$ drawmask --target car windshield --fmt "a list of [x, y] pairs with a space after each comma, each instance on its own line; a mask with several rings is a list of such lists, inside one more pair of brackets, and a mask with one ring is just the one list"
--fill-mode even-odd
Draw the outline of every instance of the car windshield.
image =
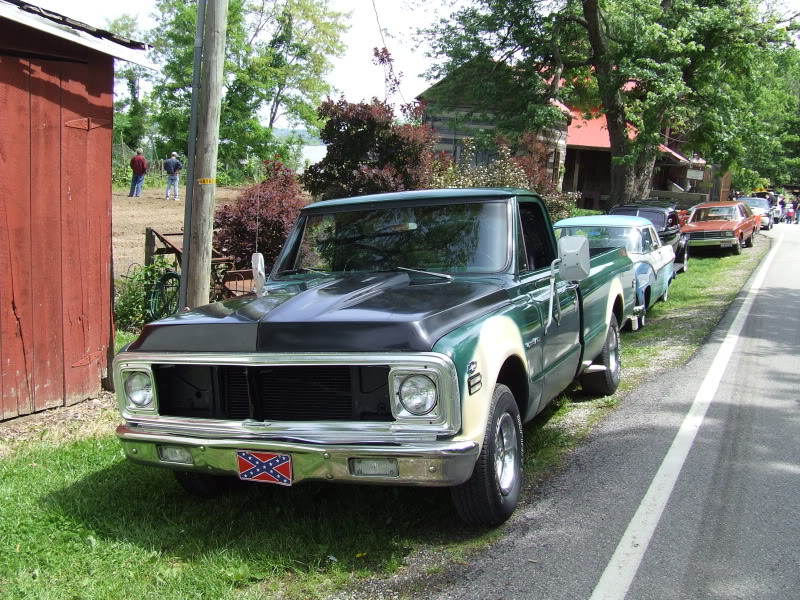
[[750, 198], [741, 199], [751, 207], [756, 208], [760, 208], [766, 210], [770, 210], [770, 204], [768, 200], [763, 198], [754, 197]]
[[505, 202], [475, 202], [471, 203], [418, 206], [395, 206], [307, 215], [301, 219], [298, 233], [282, 255], [275, 275], [279, 278], [359, 271], [376, 271], [407, 269], [435, 272], [496, 272], [502, 270], [508, 263], [508, 229], [507, 206]]
[[648, 219], [659, 230], [664, 229], [665, 225], [665, 214], [660, 211], [634, 208], [616, 208], [609, 212], [614, 215], [618, 215], [637, 216]]
[[724, 221], [733, 220], [737, 217], [738, 213], [736, 206], [708, 206], [706, 207], [700, 207], [695, 209], [690, 218], [690, 222], [713, 221]]
[[588, 239], [591, 254], [597, 254], [601, 252], [617, 248], [623, 248], [632, 253], [642, 253], [641, 235], [638, 229], [634, 227], [586, 226], [579, 226], [575, 227], [559, 227], [555, 229], [557, 240], [564, 236], [580, 236]]

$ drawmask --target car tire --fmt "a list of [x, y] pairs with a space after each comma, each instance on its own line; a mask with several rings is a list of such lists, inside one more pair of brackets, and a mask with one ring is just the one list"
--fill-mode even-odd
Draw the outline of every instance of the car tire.
[[742, 251], [742, 242], [741, 238], [736, 238], [736, 242], [732, 248], [732, 251], [734, 255], [740, 255]]
[[493, 392], [486, 431], [480, 453], [471, 477], [464, 483], [451, 488], [452, 501], [459, 517], [468, 524], [480, 526], [496, 526], [506, 521], [516, 509], [522, 485], [523, 442], [521, 417], [513, 394], [507, 386], [498, 383]]
[[745, 240], [745, 247], [750, 248], [752, 248], [754, 244], [754, 239], [756, 230], [754, 229], [750, 236]]
[[580, 382], [584, 392], [592, 395], [605, 396], [611, 395], [617, 390], [621, 377], [621, 368], [619, 344], [620, 337], [616, 317], [612, 314], [607, 335], [602, 351], [591, 364], [606, 367], [602, 371], [590, 373], [583, 373], [580, 377]]
[[181, 471], [174, 471], [174, 475], [177, 481], [182, 488], [191, 495], [203, 498], [214, 498], [231, 492], [239, 480], [231, 477], [211, 475], [204, 473]]

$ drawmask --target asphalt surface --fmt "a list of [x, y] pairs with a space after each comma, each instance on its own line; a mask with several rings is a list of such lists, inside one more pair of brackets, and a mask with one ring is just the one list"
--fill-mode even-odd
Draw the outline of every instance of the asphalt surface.
[[[509, 535], [436, 597], [467, 599], [643, 599], [800, 599], [800, 296], [800, 225], [778, 225], [768, 235], [777, 249], [755, 295], [746, 293], [756, 280], [758, 270], [710, 338], [684, 367], [644, 384], [592, 433], [589, 442], [574, 453], [564, 470], [540, 488], [540, 497], [523, 511]], [[669, 452], [678, 433], [686, 437], [685, 419], [719, 351], [727, 344], [733, 350], [716, 391], [706, 394], [711, 401], [699, 426], [688, 426], [690, 442], [682, 464]], [[664, 462], [675, 472], [674, 486], [667, 486], [662, 512], [639, 508]], [[609, 567], [602, 595], [598, 585], [618, 546], [629, 552], [643, 551], [639, 562], [622, 561]], [[652, 537], [635, 526], [640, 515], [654, 523]], [[751, 308], [745, 321], [735, 321], [740, 306]], [[618, 567], [631, 573], [628, 584], [615, 574]], [[722, 344], [732, 324], [741, 334]]]

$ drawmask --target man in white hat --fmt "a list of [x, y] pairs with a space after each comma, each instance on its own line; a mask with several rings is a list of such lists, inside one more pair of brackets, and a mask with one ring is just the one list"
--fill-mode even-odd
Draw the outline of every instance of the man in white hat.
[[167, 180], [165, 194], [166, 200], [170, 200], [170, 189], [174, 190], [173, 196], [175, 201], [179, 200], [178, 184], [179, 174], [183, 167], [182, 163], [179, 161], [177, 152], [172, 152], [170, 158], [165, 161], [164, 166], [167, 176]]

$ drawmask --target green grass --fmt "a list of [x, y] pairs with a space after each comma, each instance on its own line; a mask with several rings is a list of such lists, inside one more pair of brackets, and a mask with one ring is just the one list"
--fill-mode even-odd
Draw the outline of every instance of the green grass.
[[[105, 433], [71, 442], [51, 431], [34, 441], [21, 442], [0, 464], [0, 596], [5, 600], [115, 599], [250, 599], [270, 597], [319, 598], [368, 576], [390, 574], [401, 568], [409, 554], [422, 546], [442, 551], [453, 561], [486, 547], [503, 532], [465, 528], [453, 515], [447, 490], [307, 484], [288, 489], [246, 484], [233, 495], [214, 500], [199, 500], [184, 494], [167, 471], [136, 466], [124, 459], [109, 418]], [[578, 390], [568, 391], [525, 428], [526, 450], [524, 467], [529, 487], [558, 467], [565, 453], [580, 443], [593, 424], [621, 401], [627, 391], [647, 377], [685, 362], [700, 342], [708, 335], [766, 250], [766, 241], [738, 256], [691, 258], [689, 273], [679, 276], [672, 286], [668, 304], [659, 303], [649, 314], [645, 329], [622, 334], [624, 378], [620, 394], [607, 398], [587, 400]], [[117, 336], [117, 347], [130, 340], [121, 331]], [[441, 565], [429, 566], [427, 575], [439, 574]]]
[[119, 353], [120, 350], [123, 346], [132, 342], [137, 338], [139, 334], [121, 330], [117, 330], [115, 333], [115, 354]]

